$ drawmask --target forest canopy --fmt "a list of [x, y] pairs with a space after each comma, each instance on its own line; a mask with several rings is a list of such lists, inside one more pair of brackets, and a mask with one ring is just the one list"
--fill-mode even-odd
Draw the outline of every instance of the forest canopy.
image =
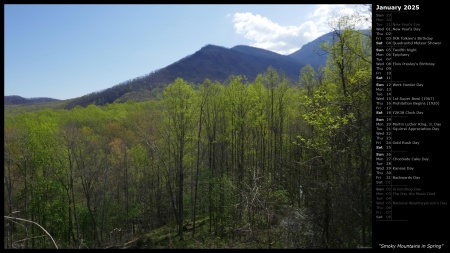
[[[299, 70], [299, 82], [293, 83], [272, 66], [250, 83], [245, 76], [230, 76], [223, 84], [205, 79], [203, 83], [193, 84], [179, 78], [164, 88], [157, 99], [144, 102], [113, 103], [102, 106], [90, 105], [84, 108], [79, 106], [69, 110], [49, 109], [5, 115], [4, 130], [4, 248], [54, 248], [53, 239], [59, 248], [305, 248], [347, 248], [370, 247], [372, 238], [371, 190], [372, 152], [371, 148], [372, 124], [372, 73], [371, 36], [349, 27], [344, 18], [336, 27], [334, 43], [322, 46], [328, 55], [327, 65], [318, 69], [307, 66]], [[13, 218], [36, 222], [40, 226]]]

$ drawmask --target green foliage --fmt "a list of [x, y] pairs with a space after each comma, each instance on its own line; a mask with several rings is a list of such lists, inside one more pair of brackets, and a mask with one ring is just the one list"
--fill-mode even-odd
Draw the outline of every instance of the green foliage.
[[[33, 219], [45, 227], [60, 242], [70, 248], [80, 247], [81, 243], [92, 248], [105, 247], [146, 235], [148, 245], [159, 247], [214, 248], [333, 247], [353, 247], [370, 244], [371, 150], [371, 50], [364, 35], [348, 28], [336, 30], [336, 42], [323, 48], [329, 54], [327, 67], [316, 70], [308, 65], [299, 70], [298, 83], [293, 84], [272, 66], [250, 83], [245, 76], [230, 76], [224, 84], [206, 79], [200, 84], [193, 84], [179, 78], [164, 88], [155, 88], [151, 92], [158, 99], [142, 102], [112, 103], [100, 106], [75, 107], [69, 110], [51, 109], [6, 113], [4, 129], [5, 208], [8, 212], [19, 211], [23, 218]], [[4, 239], [11, 245], [14, 237], [10, 236]]]

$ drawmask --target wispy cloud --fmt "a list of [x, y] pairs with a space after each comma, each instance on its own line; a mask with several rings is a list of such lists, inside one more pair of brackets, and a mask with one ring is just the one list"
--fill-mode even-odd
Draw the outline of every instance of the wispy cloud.
[[236, 13], [232, 15], [234, 26], [236, 33], [242, 35], [253, 43], [249, 45], [256, 47], [265, 49], [282, 54], [289, 54], [301, 48], [302, 45], [309, 42], [330, 31], [330, 21], [341, 15], [351, 15], [355, 13], [355, 10], [344, 5], [319, 5], [313, 12], [308, 15], [309, 20], [301, 24], [286, 26], [282, 26], [266, 17], [248, 12], [240, 13]]

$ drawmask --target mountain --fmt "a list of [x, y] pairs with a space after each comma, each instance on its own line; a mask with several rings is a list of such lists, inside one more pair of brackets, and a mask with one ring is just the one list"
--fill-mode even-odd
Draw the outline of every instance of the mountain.
[[45, 97], [31, 98], [24, 98], [20, 96], [14, 95], [10, 96], [4, 96], [4, 105], [26, 104], [32, 104], [45, 103], [59, 101], [61, 100], [50, 98]]
[[303, 45], [300, 49], [288, 55], [288, 56], [293, 58], [298, 61], [304, 65], [309, 64], [315, 69], [317, 70], [320, 65], [325, 67], [327, 58], [326, 52], [320, 49], [320, 46], [324, 43], [330, 44], [333, 40], [333, 35], [331, 32], [321, 36], [314, 40], [308, 43]]
[[110, 88], [73, 99], [67, 103], [66, 108], [69, 109], [78, 105], [82, 106], [86, 106], [90, 104], [103, 105], [107, 103], [122, 102], [132, 99], [139, 101], [147, 100], [153, 98], [167, 85], [173, 82], [178, 77], [195, 84], [201, 83], [207, 78], [213, 81], [223, 82], [231, 75], [241, 75], [246, 77], [248, 81], [253, 81], [257, 75], [265, 72], [269, 66], [271, 66], [281, 72], [294, 83], [298, 80], [301, 68], [310, 63], [315, 69], [326, 64], [326, 54], [318, 48], [324, 42], [331, 42], [332, 37], [332, 33], [328, 33], [305, 45], [297, 51], [289, 55], [282, 55], [271, 51], [249, 46], [240, 45], [230, 48], [213, 45], [207, 45], [191, 55], [185, 57], [176, 62], [149, 74], [126, 81]]
[[[281, 71], [294, 82], [298, 79], [300, 70], [304, 65], [294, 58], [285, 55], [281, 55], [267, 50], [246, 46], [236, 46], [232, 48], [228, 48], [212, 45], [206, 45], [196, 52], [176, 62], [145, 76], [136, 78], [122, 83], [102, 91], [96, 92], [74, 99], [67, 104], [66, 108], [69, 109], [77, 105], [86, 106], [92, 103], [100, 105], [117, 101], [123, 102], [130, 98], [140, 96], [139, 100], [144, 100], [154, 95], [151, 90], [163, 88], [179, 77], [189, 82], [196, 84], [202, 83], [207, 78], [213, 81], [223, 82], [231, 75], [244, 75], [249, 81], [253, 81], [257, 75], [265, 72], [269, 66], [274, 67], [277, 71]], [[148, 95], [143, 98], [142, 93], [147, 93]]]
[[247, 46], [237, 46], [230, 49], [213, 45], [208, 45], [191, 55], [155, 73], [156, 77], [161, 74], [172, 83], [178, 76], [189, 82], [198, 83], [202, 83], [206, 77], [213, 81], [218, 81], [223, 82], [231, 75], [245, 75], [248, 80], [254, 80], [258, 74], [263, 73], [270, 66], [275, 68], [284, 72], [288, 78], [297, 79], [299, 68], [303, 67], [298, 61], [292, 58], [261, 49]]
[[[305, 45], [297, 51], [289, 55], [282, 55], [271, 51], [249, 46], [240, 45], [230, 48], [213, 45], [206, 45], [194, 53], [183, 58], [178, 61], [158, 70], [152, 72], [147, 75], [128, 80], [112, 87], [107, 89], [91, 93], [83, 96], [67, 100], [65, 108], [70, 109], [78, 105], [84, 107], [90, 104], [103, 105], [107, 103], [122, 102], [132, 99], [138, 101], [143, 101], [156, 97], [159, 92], [166, 86], [179, 77], [189, 82], [196, 84], [202, 83], [207, 78], [213, 81], [223, 82], [231, 75], [241, 75], [246, 77], [249, 82], [254, 81], [257, 75], [265, 72], [269, 66], [271, 66], [282, 73], [294, 83], [298, 81], [300, 69], [307, 64], [311, 64], [316, 70], [319, 65], [326, 65], [326, 55], [318, 47], [324, 42], [330, 42], [332, 33], [328, 33]], [[17, 98], [9, 98], [5, 97], [5, 104], [16, 103], [29, 103], [32, 101], [15, 96]]]
[[[298, 50], [288, 55], [289, 56], [299, 61], [302, 65], [310, 64], [313, 68], [317, 70], [320, 65], [325, 67], [327, 59], [327, 55], [325, 51], [320, 49], [320, 46], [324, 43], [330, 45], [336, 41], [336, 36], [335, 32], [330, 32], [325, 34], [310, 42], [304, 45]], [[367, 36], [367, 37], [371, 36], [371, 30], [361, 30], [359, 31]]]

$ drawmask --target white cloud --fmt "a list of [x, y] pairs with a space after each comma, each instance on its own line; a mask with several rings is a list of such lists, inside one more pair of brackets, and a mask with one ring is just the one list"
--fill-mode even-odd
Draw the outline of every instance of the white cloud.
[[251, 41], [250, 46], [261, 48], [282, 54], [290, 54], [301, 48], [302, 45], [309, 42], [330, 31], [330, 26], [329, 21], [340, 15], [352, 15], [356, 11], [344, 5], [318, 5], [314, 11], [308, 15], [309, 20], [301, 24], [286, 26], [282, 26], [266, 17], [248, 12], [232, 14], [234, 26], [236, 33], [242, 35], [247, 39]]
[[354, 16], [358, 15], [360, 17], [353, 19], [352, 18], [352, 23], [349, 24], [353, 25], [357, 29], [366, 29], [371, 26], [371, 14], [368, 13], [368, 6], [358, 5], [354, 6], [350, 6], [341, 5], [337, 6], [333, 6], [335, 7], [334, 9], [330, 9], [328, 16], [328, 23], [335, 23], [338, 19], [339, 17], [344, 16]]

